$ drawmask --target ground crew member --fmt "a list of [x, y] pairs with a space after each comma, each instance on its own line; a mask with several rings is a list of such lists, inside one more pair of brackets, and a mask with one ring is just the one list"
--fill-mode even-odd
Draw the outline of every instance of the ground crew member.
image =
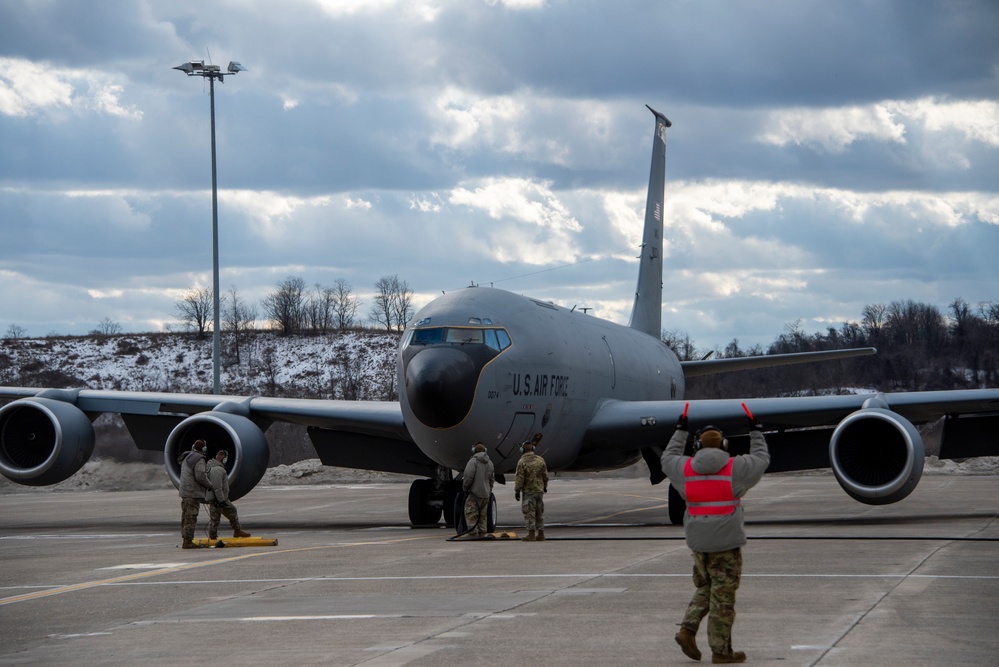
[[181, 530], [183, 542], [181, 547], [185, 549], [201, 548], [193, 540], [201, 503], [204, 501], [206, 491], [211, 486], [206, 475], [206, 460], [207, 446], [204, 440], [199, 439], [194, 442], [192, 449], [181, 453], [178, 459], [180, 466], [180, 478], [179, 491], [182, 507]]
[[547, 492], [548, 474], [546, 463], [542, 457], [534, 452], [535, 447], [540, 438], [540, 433], [531, 441], [524, 442], [521, 448], [523, 454], [518, 462], [516, 470], [515, 499], [522, 502], [522, 509], [528, 534], [522, 541], [544, 541], [544, 511], [543, 494]]
[[233, 537], [250, 537], [251, 535], [241, 529], [236, 507], [229, 499], [229, 486], [228, 473], [225, 466], [229, 454], [224, 450], [220, 450], [207, 464], [207, 477], [210, 483], [210, 488], [206, 491], [205, 496], [209, 509], [209, 539], [218, 539], [217, 531], [222, 514], [228, 519], [233, 530]]
[[759, 424], [746, 408], [750, 423], [750, 450], [748, 454], [730, 457], [721, 429], [707, 425], [696, 433], [694, 457], [683, 456], [687, 435], [686, 409], [661, 459], [663, 468], [673, 486], [687, 502], [684, 524], [686, 542], [694, 559], [693, 578], [696, 589], [675, 639], [684, 654], [695, 660], [700, 660], [701, 654], [695, 639], [701, 621], [708, 613], [708, 639], [713, 663], [741, 663], [747, 658], [744, 652], [732, 650], [731, 631], [735, 616], [735, 594], [740, 582], [742, 567], [741, 547], [747, 542], [740, 498], [761, 479], [770, 461], [767, 445]]
[[468, 462], [462, 476], [462, 486], [466, 496], [464, 508], [464, 515], [468, 530], [466, 537], [482, 537], [488, 532], [488, 511], [495, 477], [494, 466], [487, 453], [485, 446], [479, 441], [472, 449], [473, 455]]

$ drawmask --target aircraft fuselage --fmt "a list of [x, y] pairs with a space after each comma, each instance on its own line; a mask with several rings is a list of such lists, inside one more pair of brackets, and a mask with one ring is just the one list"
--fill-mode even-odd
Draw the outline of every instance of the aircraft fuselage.
[[[441, 296], [418, 312], [402, 338], [398, 368], [401, 406], [407, 429], [422, 451], [441, 466], [463, 470], [473, 445], [481, 440], [488, 448], [498, 474], [515, 470], [520, 444], [537, 433], [543, 434], [538, 450], [553, 470], [580, 468], [579, 457], [588, 423], [604, 400], [664, 400], [682, 398], [684, 390], [683, 372], [674, 353], [661, 341], [642, 332], [548, 303], [494, 288], [471, 287]], [[639, 456], [637, 449], [623, 453], [609, 453], [604, 460], [587, 457], [584, 468], [613, 468], [633, 463]]]

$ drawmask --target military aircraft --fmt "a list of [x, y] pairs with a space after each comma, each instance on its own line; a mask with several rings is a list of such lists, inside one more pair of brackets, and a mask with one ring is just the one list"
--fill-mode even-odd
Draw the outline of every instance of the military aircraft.
[[[214, 451], [227, 449], [232, 498], [242, 497], [259, 482], [269, 462], [265, 429], [278, 420], [304, 426], [323, 464], [417, 475], [409, 491], [408, 512], [413, 525], [459, 524], [460, 484], [454, 472], [463, 470], [475, 442], [486, 443], [500, 480], [515, 469], [522, 441], [540, 437], [537, 449], [553, 471], [608, 470], [646, 460], [653, 485], [665, 479], [658, 459], [684, 408], [685, 379], [708, 374], [837, 359], [875, 353], [871, 348], [682, 362], [661, 339], [663, 221], [667, 117], [649, 107], [655, 118], [651, 168], [637, 284], [630, 323], [626, 327], [563, 306], [493, 288], [472, 287], [444, 294], [421, 309], [403, 333], [396, 360], [400, 402], [318, 400], [46, 388], [0, 387], [0, 398], [13, 399], [0, 409], [0, 473], [22, 485], [50, 485], [68, 478], [81, 468], [94, 450], [93, 420], [103, 412], [120, 413], [138, 449], [163, 450], [169, 479], [179, 484], [178, 454], [203, 438]], [[916, 487], [923, 469], [924, 445], [915, 425], [945, 417], [940, 458], [957, 458], [999, 453], [994, 434], [999, 426], [999, 389], [744, 400], [766, 428], [772, 456], [770, 472], [831, 467], [844, 491], [859, 502], [876, 505], [900, 501]], [[747, 425], [741, 398], [690, 401], [689, 423], [723, 427], [735, 453], [747, 447]], [[683, 499], [670, 487], [668, 513], [673, 524], [682, 522]]]

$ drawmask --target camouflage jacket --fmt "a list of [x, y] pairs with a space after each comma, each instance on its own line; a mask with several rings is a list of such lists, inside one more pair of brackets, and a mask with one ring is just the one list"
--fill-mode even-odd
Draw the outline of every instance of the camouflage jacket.
[[462, 476], [463, 490], [479, 498], [488, 499], [492, 492], [495, 476], [494, 465], [485, 452], [481, 452], [473, 455], [467, 464]]
[[204, 500], [205, 490], [211, 486], [206, 475], [206, 463], [204, 455], [199, 452], [189, 450], [181, 453], [178, 460], [180, 464], [180, 478], [179, 493], [181, 498], [195, 498], [199, 500]]
[[215, 458], [208, 460], [207, 467], [207, 477], [212, 487], [205, 491], [205, 500], [209, 502], [216, 499], [220, 502], [225, 502], [229, 500], [229, 486], [228, 473], [224, 465]]
[[515, 492], [522, 492], [526, 494], [547, 492], [548, 476], [546, 463], [542, 457], [532, 452], [526, 452], [521, 457], [517, 465], [516, 474]]

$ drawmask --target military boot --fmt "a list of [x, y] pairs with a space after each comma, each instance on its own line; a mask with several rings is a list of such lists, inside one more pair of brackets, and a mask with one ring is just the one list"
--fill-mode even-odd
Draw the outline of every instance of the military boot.
[[522, 541], [536, 541], [536, 535], [535, 530], [529, 530], [529, 531], [528, 535], [522, 538]]
[[210, 530], [208, 534], [209, 539], [214, 540], [218, 539], [218, 537], [217, 530]]
[[543, 529], [539, 529], [536, 536], [536, 541], [543, 541], [545, 540], [544, 531]]
[[242, 530], [241, 528], [235, 528], [233, 533], [233, 537], [236, 538], [251, 537], [251, 534]]
[[682, 625], [680, 630], [675, 636], [675, 640], [685, 655], [690, 658], [697, 661], [701, 660], [702, 655], [696, 644], [696, 632]]
[[198, 544], [194, 543], [192, 539], [185, 538], [183, 541], [182, 546], [183, 549], [198, 549], [202, 547]]
[[732, 664], [745, 662], [746, 658], [746, 653], [739, 651], [730, 651], [727, 653], [712, 653], [712, 664]]

